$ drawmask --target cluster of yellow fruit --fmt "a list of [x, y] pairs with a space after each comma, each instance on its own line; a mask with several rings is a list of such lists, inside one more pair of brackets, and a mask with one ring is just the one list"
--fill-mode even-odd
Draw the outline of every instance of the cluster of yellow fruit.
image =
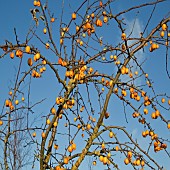
[[[14, 108], [14, 107], [11, 101], [10, 100], [6, 100], [5, 102], [5, 106], [10, 108], [11, 112]], [[16, 105], [17, 104], [19, 103], [17, 99]]]
[[67, 151], [68, 149], [68, 152], [72, 153], [75, 149], [76, 151], [76, 144], [72, 142], [72, 144], [68, 147]]
[[[87, 17], [86, 21], [81, 27], [77, 26], [76, 27], [76, 32], [79, 32], [81, 29], [82, 27], [83, 29], [84, 34], [86, 31], [89, 37], [93, 32], [94, 34], [95, 30], [94, 23], [97, 27], [101, 27], [103, 26], [103, 22], [106, 23], [108, 22], [108, 18], [106, 13], [104, 10], [102, 13], [103, 17], [103, 21], [96, 16], [95, 15], [93, 12], [91, 15], [87, 15], [86, 19]], [[75, 12], [73, 13], [72, 14], [72, 20], [76, 20], [77, 17]], [[95, 17], [96, 19], [94, 22]]]
[[67, 66], [67, 62], [61, 58], [58, 59], [58, 64], [64, 67], [66, 67]]
[[110, 59], [116, 61], [117, 59], [117, 55], [110, 55]]
[[99, 157], [100, 163], [101, 161], [104, 165], [108, 164], [106, 165], [110, 165], [110, 163], [111, 163], [109, 159], [111, 156], [111, 155], [110, 151], [107, 155], [107, 156], [100, 155]]
[[149, 47], [150, 52], [152, 52], [160, 47], [159, 46], [159, 45], [155, 43], [151, 43], [150, 49]]
[[36, 78], [40, 78], [41, 76], [41, 74], [35, 70], [32, 70], [32, 77]]
[[151, 115], [152, 119], [157, 119], [160, 115], [159, 109], [158, 111], [157, 109], [154, 113], [153, 111]]
[[128, 151], [127, 156], [124, 160], [124, 162], [127, 166], [130, 162], [131, 163], [135, 166], [140, 166], [141, 164], [142, 168], [145, 164], [145, 161], [140, 159], [141, 158], [138, 158], [133, 161], [132, 162], [132, 157], [133, 155], [131, 151]]
[[167, 144], [163, 143], [161, 143], [158, 139], [158, 135], [156, 134], [152, 131], [146, 130], [147, 131], [144, 131], [143, 130], [142, 135], [144, 138], [148, 136], [148, 134], [151, 138], [151, 140], [155, 140], [154, 145], [154, 151], [157, 152], [163, 149], [166, 149], [167, 148]]
[[22, 50], [19, 49], [15, 51], [17, 52], [15, 53], [16, 57], [22, 58], [23, 57], [23, 53]]
[[157, 152], [159, 151], [167, 148], [167, 144], [163, 143], [162, 143], [158, 140], [157, 139], [154, 143], [154, 151]]
[[[108, 17], [106, 11], [104, 11], [102, 12], [103, 20], [101, 20], [97, 15], [96, 17], [94, 13], [90, 13], [92, 14], [86, 16], [86, 20], [84, 24], [83, 22], [83, 25], [79, 26], [76, 26], [76, 33], [79, 33], [82, 29], [83, 34], [82, 35], [85, 39], [86, 35], [85, 33], [87, 32], [88, 37], [89, 36], [95, 32], [95, 24], [97, 27], [101, 27], [103, 26], [103, 22], [106, 23], [108, 22]], [[76, 20], [77, 16], [75, 12], [73, 13], [72, 14], [72, 20]], [[78, 44], [79, 42], [81, 46], [83, 45], [83, 41], [79, 41]], [[100, 7], [102, 8], [101, 5]]]
[[[150, 43], [151, 45], [149, 49], [150, 51], [151, 52], [159, 48], [159, 45], [155, 43], [151, 43], [153, 42], [151, 40]], [[165, 34], [164, 30], [165, 31], [167, 31], [167, 25], [166, 24], [162, 24], [162, 30], [160, 32], [160, 36], [163, 38]], [[170, 33], [168, 33], [168, 37], [170, 37]], [[168, 42], [166, 42], [166, 45], [168, 45]]]
[[[75, 149], [76, 151], [76, 144], [72, 142], [72, 144], [68, 147], [67, 151], [68, 149], [68, 152], [72, 153]], [[64, 156], [63, 161], [64, 164], [68, 164], [70, 159], [70, 157], [68, 156]], [[60, 167], [62, 166], [57, 165], [55, 168], [55, 170], [65, 170], [65, 168]], [[55, 149], [58, 149], [58, 145], [55, 145]]]
[[[8, 100], [8, 98], [5, 102], [5, 106], [10, 108], [11, 111], [14, 110], [14, 106], [11, 101], [12, 100]], [[19, 104], [19, 100], [17, 98], [14, 103], [16, 104], [14, 105], [18, 105]], [[10, 91], [9, 93], [10, 97], [12, 95], [12, 91]], [[25, 99], [23, 96], [21, 100], [24, 101]]]
[[[75, 104], [75, 101], [74, 98], [71, 99], [66, 101], [67, 101], [64, 103], [64, 98], [60, 96], [60, 97], [58, 97], [56, 98], [56, 103], [57, 105], [63, 104], [63, 109], [68, 109], [68, 108], [72, 108], [74, 105]], [[64, 103], [64, 104], [63, 103]]]
[[10, 54], [10, 58], [13, 59], [16, 54], [16, 57], [22, 58], [23, 56], [23, 51], [21, 49], [17, 49], [14, 55], [14, 52], [11, 52]]
[[122, 66], [121, 70], [121, 74], [124, 75], [124, 74], [128, 74], [129, 70], [127, 67], [123, 66]]
[[[40, 78], [41, 77], [41, 75], [44, 71], [46, 71], [46, 67], [44, 66], [39, 69], [39, 72], [35, 70], [32, 70], [32, 77], [34, 77], [34, 78]], [[33, 65], [32, 59], [30, 58], [28, 59], [28, 65], [31, 66]], [[42, 62], [43, 65], [45, 65], [46, 64], [46, 61], [44, 60]], [[36, 55], [33, 56], [36, 56], [37, 55], [38, 56], [40, 55], [37, 53]], [[37, 59], [33, 61], [37, 61]], [[38, 55], [37, 54], [38, 54]]]
[[[136, 101], [140, 101], [140, 96], [137, 91], [133, 90], [135, 89], [131, 87], [130, 90], [130, 98], [136, 100]], [[141, 95], [144, 96], [145, 95], [143, 91]]]
[[37, 6], [40, 7], [41, 4], [40, 1], [38, 1], [34, 0], [33, 4], [35, 5], [33, 6]]
[[[105, 80], [105, 78], [103, 76], [101, 79], [101, 83], [107, 87], [110, 86], [111, 87], [113, 83], [113, 80]], [[103, 89], [103, 91], [104, 91], [104, 90]]]

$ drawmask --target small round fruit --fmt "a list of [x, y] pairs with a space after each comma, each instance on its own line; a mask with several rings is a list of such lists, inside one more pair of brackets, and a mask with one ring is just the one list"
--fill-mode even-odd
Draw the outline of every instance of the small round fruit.
[[3, 121], [1, 119], [0, 121], [0, 126], [4, 125], [3, 124]]
[[50, 123], [50, 119], [47, 119], [46, 124], [49, 125]]
[[10, 58], [13, 59], [15, 55], [14, 52], [11, 52], [10, 54]]
[[113, 138], [114, 134], [112, 131], [109, 133], [109, 137], [112, 138]]
[[54, 144], [54, 149], [58, 150], [59, 146], [56, 144]]
[[123, 32], [121, 36], [122, 40], [125, 40], [126, 38], [126, 34], [124, 33]]
[[31, 49], [30, 46], [26, 46], [25, 51], [27, 52], [25, 53], [30, 53]]
[[63, 159], [64, 164], [68, 164], [69, 160], [69, 158], [68, 157], [64, 157], [64, 161]]
[[42, 132], [41, 136], [43, 137], [41, 138], [45, 138], [45, 132]]
[[170, 123], [168, 123], [167, 128], [170, 129]]
[[130, 151], [129, 150], [127, 154], [128, 158], [131, 158], [132, 156], [132, 152]]
[[124, 161], [124, 162], [127, 166], [130, 162], [128, 158], [125, 158]]
[[75, 20], [76, 18], [76, 13], [72, 13], [72, 20]]
[[34, 137], [36, 137], [36, 132], [33, 132], [32, 135]]
[[68, 150], [70, 153], [74, 150], [73, 149], [71, 144], [68, 148]]
[[15, 100], [15, 104], [18, 105], [19, 103], [19, 101], [17, 100]]
[[167, 25], [165, 24], [162, 25], [162, 30], [165, 31], [167, 30]]
[[118, 151], [119, 149], [118, 145], [117, 147], [116, 145], [115, 150]]
[[165, 98], [162, 98], [161, 101], [163, 103], [165, 103]]
[[47, 33], [47, 29], [45, 27], [43, 30], [44, 35], [45, 34]]

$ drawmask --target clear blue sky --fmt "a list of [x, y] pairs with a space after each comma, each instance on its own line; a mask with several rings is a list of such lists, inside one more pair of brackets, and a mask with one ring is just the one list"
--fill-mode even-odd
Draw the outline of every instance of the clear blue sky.
[[[33, 1], [14, 0], [6, 1], [0, 0], [0, 45], [3, 44], [6, 39], [15, 44], [14, 28], [16, 28], [18, 39], [23, 43], [26, 35], [30, 27], [34, 22], [30, 13], [30, 9], [34, 8], [33, 5]], [[42, 105], [35, 107], [34, 112], [39, 116], [36, 124], [41, 125], [44, 120], [45, 123], [45, 118], [39, 117], [47, 114], [54, 103], [60, 89], [53, 73], [52, 73], [47, 66], [47, 71], [40, 80], [32, 79], [31, 93], [32, 91], [31, 99], [33, 104], [43, 98], [47, 98]], [[151, 79], [154, 83], [153, 85], [156, 93], [161, 94], [165, 93], [170, 96], [170, 81], [166, 73], [165, 66], [166, 61], [165, 58], [165, 46], [158, 51], [151, 53], [146, 48], [145, 53], [139, 52], [135, 57], [139, 57], [141, 62], [146, 59], [147, 59], [143, 66]], [[127, 110], [127, 114], [129, 123], [127, 124], [125, 120], [125, 116], [123, 110], [122, 101], [117, 101], [117, 97], [112, 97], [108, 110], [111, 114], [110, 119], [105, 121], [104, 124], [126, 126], [130, 133], [134, 134], [134, 138], [138, 139], [140, 144], [144, 146], [147, 145], [147, 139], [143, 139], [141, 136], [141, 131], [144, 130], [143, 126], [138, 124], [137, 120], [131, 119], [131, 109]], [[19, 59], [11, 60], [9, 54], [0, 60], [0, 108], [2, 108], [5, 100], [8, 96], [9, 89], [13, 87], [16, 75], [16, 71], [19, 64]], [[136, 15], [137, 19], [133, 35], [135, 36], [139, 34], [139, 30], [143, 30], [148, 20], [152, 7], [143, 8], [137, 15], [138, 10], [134, 12], [123, 15], [127, 24], [126, 27], [127, 32], [130, 32]], [[168, 0], [161, 4], [156, 8], [146, 33], [150, 31], [157, 23], [161, 21], [161, 18], [167, 15], [170, 9], [170, 1]], [[104, 32], [99, 29], [99, 34], [103, 37], [103, 41], [115, 44], [120, 40], [121, 33], [116, 32], [116, 25], [113, 24], [114, 27]], [[143, 0], [131, 0], [127, 1], [121, 0], [113, 3], [113, 10], [115, 15], [118, 12], [136, 5], [143, 3]], [[66, 5], [64, 15], [64, 22], [68, 22], [68, 17], [70, 20], [71, 13], [79, 7], [80, 2], [75, 0], [70, 1], [66, 0]], [[170, 138], [170, 132], [166, 129], [166, 125], [159, 120], [152, 121], [152, 123], [157, 132], [166, 138]], [[60, 1], [50, 0], [50, 9], [51, 11], [57, 19], [58, 23], [61, 10], [61, 5]], [[111, 65], [107, 68], [102, 66], [94, 65], [94, 69], [95, 69], [104, 73], [105, 71], [109, 73], [114, 71]], [[130, 169], [130, 165], [126, 166], [122, 164], [124, 156], [118, 155], [115, 159], [118, 164], [120, 161], [120, 169]], [[154, 153], [154, 158], [160, 157], [160, 164], [165, 166], [167, 170], [169, 165], [165, 158], [162, 159], [162, 150], [159, 155]], [[49, 60], [53, 62], [57, 62], [57, 58], [53, 56], [53, 54], [44, 50], [42, 50], [43, 55], [48, 56]], [[160, 106], [160, 112], [161, 110], [167, 119], [170, 119], [170, 111], [163, 111]], [[88, 159], [86, 159], [80, 169], [83, 170], [87, 169]], [[97, 167], [93, 167], [93, 170], [102, 169], [106, 168], [100, 162]], [[37, 31], [43, 36], [42, 31], [44, 27], [41, 22]], [[27, 80], [23, 86], [23, 90], [26, 94], [28, 88]], [[22, 68], [23, 72], [29, 68], [25, 62]], [[59, 36], [59, 31], [55, 29], [56, 39], [54, 40], [58, 41], [57, 36]], [[138, 81], [139, 85], [143, 84], [145, 80], [142, 78]], [[30, 169], [30, 165], [23, 168], [23, 170]], [[93, 104], [97, 112], [98, 110], [98, 105]], [[32, 120], [36, 117], [34, 113], [31, 117]], [[34, 40], [32, 43], [40, 44], [39, 42]], [[58, 142], [63, 142], [63, 138], [58, 140]], [[48, 41], [47, 37], [43, 37], [45, 41]], [[60, 151], [66, 146], [66, 142], [63, 146]], [[95, 94], [91, 97], [93, 97], [95, 102]], [[126, 140], [123, 136], [121, 140]], [[75, 142], [79, 143], [79, 138]], [[81, 148], [80, 143], [77, 148]], [[146, 2], [151, 2], [151, 0], [147, 0]], [[150, 108], [150, 112], [152, 112], [152, 108]], [[3, 53], [0, 50], [0, 55]], [[170, 68], [170, 64], [168, 63], [169, 68]], [[152, 94], [149, 91], [148, 94]], [[107, 137], [107, 134], [103, 136]], [[27, 96], [25, 96], [26, 100]], [[73, 116], [71, 116], [72, 120]]]

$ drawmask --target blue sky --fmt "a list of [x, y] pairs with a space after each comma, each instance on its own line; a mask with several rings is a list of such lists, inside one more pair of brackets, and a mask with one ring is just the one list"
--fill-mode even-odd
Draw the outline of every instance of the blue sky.
[[[23, 43], [26, 35], [30, 27], [34, 22], [30, 13], [30, 9], [34, 8], [33, 5], [33, 1], [14, 0], [6, 1], [0, 0], [0, 20], [1, 24], [0, 29], [0, 44], [4, 44], [4, 40], [8, 40], [15, 44], [14, 28], [16, 28], [18, 39]], [[38, 116], [37, 122], [34, 121], [33, 127], [35, 127], [36, 123], [39, 125], [44, 124], [46, 118], [44, 116], [49, 113], [50, 109], [55, 102], [55, 99], [61, 89], [57, 82], [53, 72], [47, 66], [47, 71], [43, 74], [42, 79], [31, 79], [31, 102], [33, 103], [39, 101], [43, 98], [47, 99], [41, 105], [34, 108], [35, 114], [30, 115], [31, 122], [33, 122], [34, 118]], [[170, 96], [170, 81], [166, 73], [165, 66], [166, 61], [165, 58], [165, 47], [163, 47], [152, 53], [149, 52], [147, 47], [144, 54], [141, 50], [136, 56], [142, 63], [146, 58], [146, 62], [143, 65], [143, 67], [149, 75], [149, 76], [154, 83], [153, 85], [156, 93], [161, 94], [166, 94]], [[110, 119], [104, 121], [105, 124], [126, 126], [128, 131], [134, 136], [134, 139], [138, 139], [139, 143], [145, 147], [147, 144], [147, 139], [143, 139], [141, 136], [141, 131], [144, 130], [143, 126], [138, 124], [137, 120], [131, 118], [132, 110], [127, 107], [128, 124], [126, 123], [123, 109], [122, 102], [118, 101], [116, 97], [112, 97], [108, 109], [111, 114]], [[0, 88], [1, 86], [0, 94], [0, 108], [2, 108], [5, 100], [8, 96], [9, 89], [14, 85], [16, 74], [20, 60], [16, 58], [12, 61], [8, 55], [1, 59], [0, 60]], [[147, 7], [143, 8], [138, 14], [138, 9], [134, 12], [123, 15], [127, 24], [125, 27], [127, 32], [131, 31], [135, 18], [137, 18], [132, 36], [139, 36], [140, 31], [144, 28], [151, 12], [153, 8]], [[117, 30], [117, 25], [112, 22], [110, 27], [104, 26], [107, 30], [98, 29], [99, 35], [103, 37], [103, 41], [111, 43], [115, 45], [120, 41], [121, 32]], [[164, 17], [169, 13], [170, 0], [167, 1], [158, 5], [156, 9], [146, 32], [146, 34]], [[136, 5], [143, 3], [143, 0], [130, 0], [126, 3], [122, 0], [120, 1], [115, 1], [112, 6], [113, 10], [113, 14]], [[67, 23], [70, 18], [73, 11], [76, 10], [80, 3], [74, 0], [66, 2], [66, 3], [63, 21]], [[60, 19], [61, 3], [58, 1], [51, 0], [49, 6], [51, 11], [57, 19], [55, 23], [56, 29], [58, 27]], [[166, 128], [166, 124], [164, 124], [159, 120], [152, 121], [153, 127], [157, 129], [158, 134], [162, 134], [166, 139], [170, 138], [170, 133]], [[35, 44], [42, 49], [41, 52], [51, 61], [55, 63], [57, 59], [52, 52], [46, 51], [35, 38], [31, 43]], [[106, 68], [102, 65], [93, 65], [95, 70], [101, 71], [101, 73], [107, 72], [108, 73], [112, 73], [116, 71], [111, 64]], [[121, 169], [128, 169], [132, 167], [128, 166], [123, 165], [124, 156], [118, 155], [115, 159], [120, 165]], [[48, 41], [48, 38], [43, 35], [42, 31], [44, 27], [43, 23], [40, 23], [37, 32], [42, 36], [44, 41]], [[97, 115], [99, 111], [98, 105], [95, 105], [97, 93], [93, 93], [92, 98], [94, 107]], [[29, 77], [22, 86], [24, 93], [27, 94]], [[59, 43], [59, 31], [54, 29], [54, 40]], [[168, 120], [169, 118], [170, 111], [165, 111], [160, 107], [160, 111], [161, 111]], [[160, 164], [168, 168], [168, 162], [164, 159], [160, 159]], [[100, 162], [97, 167], [93, 167], [93, 170], [102, 169], [106, 168]], [[29, 70], [26, 61], [22, 67], [22, 71]], [[144, 78], [140, 78], [137, 82], [138, 85], [142, 84], [146, 81]], [[64, 137], [56, 140], [59, 144], [68, 138]], [[160, 155], [152, 153], [154, 158], [163, 156], [161, 150]], [[85, 169], [82, 167], [86, 166], [89, 160], [86, 159], [80, 169]], [[64, 121], [63, 119], [60, 128], [62, 132], [64, 132], [63, 127]], [[62, 152], [67, 143], [65, 141], [60, 151]], [[23, 170], [30, 169], [30, 167], [28, 166], [23, 168]], [[133, 71], [138, 70], [134, 65]], [[85, 92], [85, 100], [87, 103], [87, 97]], [[126, 80], [126, 77], [122, 77], [121, 80]], [[122, 140], [123, 142], [126, 138], [122, 136]], [[149, 90], [148, 95], [153, 95]], [[75, 142], [79, 143], [80, 137]], [[77, 145], [80, 150], [82, 145]], [[70, 27], [75, 28], [74, 23]], [[153, 108], [149, 108], [150, 112], [152, 112]], [[107, 133], [103, 136], [107, 139]], [[93, 92], [92, 86], [89, 91]], [[29, 55], [25, 55], [25, 61], [26, 59]], [[106, 88], [103, 97], [107, 92]], [[104, 47], [99, 47], [101, 51]], [[133, 105], [138, 105], [135, 101]], [[169, 107], [166, 103], [164, 107]], [[74, 117], [70, 115], [70, 120]], [[81, 90], [85, 91], [84, 86]], [[21, 99], [22, 95], [17, 96]], [[108, 54], [105, 58], [109, 58]], [[64, 70], [60, 70], [62, 74]], [[27, 95], [23, 97], [27, 99]], [[150, 115], [147, 115], [149, 120]], [[41, 131], [37, 133], [40, 135]], [[170, 64], [168, 63], [169, 68], [170, 68]], [[59, 47], [58, 43], [56, 47]], [[70, 49], [68, 46], [68, 52]], [[146, 2], [151, 2], [150, 0]]]

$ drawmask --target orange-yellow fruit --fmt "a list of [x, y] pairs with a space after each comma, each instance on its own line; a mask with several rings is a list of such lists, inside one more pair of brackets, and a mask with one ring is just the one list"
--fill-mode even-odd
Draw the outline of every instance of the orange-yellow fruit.
[[45, 132], [42, 132], [41, 136], [43, 137], [41, 138], [45, 138]]
[[87, 124], [86, 129], [89, 130], [91, 129], [91, 125], [89, 124]]
[[108, 21], [108, 17], [106, 16], [104, 16], [103, 21], [105, 23], [109, 22]]
[[3, 121], [1, 119], [0, 121], [0, 126], [4, 125], [3, 124]]
[[146, 108], [144, 108], [144, 112], [143, 110], [144, 114], [148, 114], [148, 109]]
[[14, 52], [11, 52], [10, 54], [10, 58], [13, 59], [15, 55]]
[[9, 95], [12, 96], [12, 91], [11, 92], [10, 90]]
[[128, 151], [127, 156], [129, 158], [133, 157], [132, 156], [132, 152], [130, 151]]
[[53, 124], [54, 127], [57, 127], [58, 124], [56, 120]]
[[145, 165], [145, 161], [143, 159], [141, 162], [141, 166], [144, 166]]
[[38, 0], [36, 5], [37, 5], [39, 8], [41, 4], [40, 1], [39, 2]]
[[115, 150], [118, 151], [119, 149], [118, 145], [117, 147], [116, 145]]
[[99, 4], [100, 7], [104, 6], [103, 5], [102, 1], [100, 1]]
[[53, 16], [51, 19], [51, 22], [54, 22], [55, 20], [55, 18]]
[[72, 19], [75, 20], [76, 18], [76, 13], [72, 13]]
[[139, 166], [140, 164], [140, 159], [137, 159], [136, 161], [136, 165]]
[[76, 150], [76, 144], [74, 142], [72, 145], [72, 149], [75, 150]]
[[102, 163], [103, 161], [103, 157], [104, 156], [100, 155], [99, 159]]
[[108, 161], [107, 157], [105, 155], [103, 158], [103, 164], [106, 165]]
[[33, 6], [37, 6], [37, 2], [38, 1], [34, 0], [33, 4], [35, 5]]
[[19, 101], [17, 100], [15, 100], [15, 104], [18, 105], [19, 103]]
[[26, 46], [25, 51], [27, 52], [25, 53], [30, 53], [30, 49], [31, 51], [30, 46]]
[[142, 134], [143, 137], [146, 137], [147, 136], [145, 131], [143, 131]]
[[32, 66], [33, 65], [33, 61], [32, 58], [28, 58], [28, 61], [27, 62], [29, 66]]
[[64, 161], [63, 159], [64, 164], [68, 164], [69, 160], [69, 158], [68, 157], [64, 157]]
[[32, 135], [34, 137], [36, 137], [36, 132], [33, 132]]
[[105, 148], [105, 144], [103, 143], [102, 142], [101, 148], [104, 149]]
[[109, 137], [112, 138], [113, 138], [114, 134], [112, 131], [110, 132], [109, 133]]
[[47, 29], [45, 27], [43, 30], [44, 35], [45, 34], [47, 33]]
[[39, 60], [40, 58], [40, 53], [36, 53], [35, 56], [36, 60]]
[[56, 166], [55, 169], [56, 170], [61, 170], [60, 166]]
[[53, 114], [56, 114], [56, 109], [53, 107], [51, 110], [52, 115]]
[[167, 30], [167, 25], [165, 24], [162, 25], [162, 30], [165, 31]]
[[168, 123], [167, 128], [170, 129], [170, 123]]
[[50, 119], [47, 119], [46, 124], [49, 125], [50, 123]]
[[127, 166], [130, 162], [128, 158], [125, 158], [124, 161], [124, 162]]
[[122, 40], [125, 40], [126, 38], [126, 34], [124, 33], [123, 32], [121, 36]]
[[161, 101], [163, 103], [165, 103], [165, 98], [162, 98]]
[[164, 31], [161, 31], [160, 34], [161, 37], [164, 37], [165, 34]]
[[96, 166], [96, 161], [93, 161], [93, 165]]
[[71, 145], [68, 147], [68, 151], [71, 153], [73, 150], [72, 146]]
[[22, 58], [23, 54], [23, 52], [19, 49], [17, 50], [16, 51], [16, 56], [20, 58]]
[[46, 49], [49, 49], [50, 46], [49, 43], [46, 43]]
[[54, 149], [58, 150], [59, 146], [56, 144], [54, 144]]
[[103, 26], [102, 20], [98, 19], [96, 21], [96, 26], [101, 27], [102, 27], [102, 24]]
[[107, 155], [108, 159], [109, 158], [111, 157], [111, 153], [110, 151]]

